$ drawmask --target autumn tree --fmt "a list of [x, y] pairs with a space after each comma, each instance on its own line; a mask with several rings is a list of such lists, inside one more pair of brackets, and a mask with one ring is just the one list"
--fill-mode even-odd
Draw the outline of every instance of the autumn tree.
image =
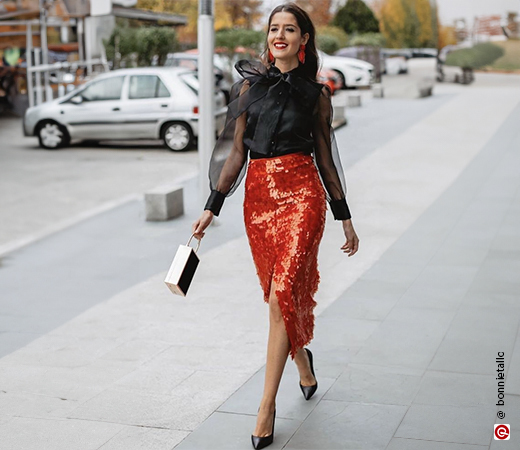
[[453, 45], [457, 44], [455, 29], [453, 26], [445, 26], [439, 25], [439, 31], [438, 48], [441, 49], [448, 45]]
[[356, 33], [379, 32], [379, 24], [372, 10], [361, 0], [348, 0], [345, 5], [338, 10], [333, 20], [333, 24], [344, 29], [347, 34]]
[[[262, 4], [262, 0], [215, 0], [215, 9], [214, 14], [216, 30], [225, 29], [236, 27], [251, 29], [262, 19], [263, 15], [261, 10]], [[181, 42], [187, 42], [196, 43], [197, 39], [198, 9], [198, 0], [138, 0], [136, 7], [157, 12], [163, 12], [183, 15], [187, 16], [188, 22], [186, 26], [178, 27], [177, 35]]]
[[436, 9], [432, 8], [429, 0], [382, 0], [380, 3], [379, 13], [381, 30], [386, 39], [387, 46], [393, 48], [437, 47], [438, 36], [437, 13]]
[[294, 2], [308, 13], [312, 19], [315, 26], [318, 27], [329, 25], [333, 17], [333, 0], [296, 0]]
[[[256, 25], [260, 23], [263, 17], [263, 13], [262, 9], [263, 5], [263, 0], [215, 0], [215, 4], [221, 4], [222, 8], [226, 11], [232, 26], [247, 29], [253, 29]], [[217, 30], [224, 27], [216, 28]]]

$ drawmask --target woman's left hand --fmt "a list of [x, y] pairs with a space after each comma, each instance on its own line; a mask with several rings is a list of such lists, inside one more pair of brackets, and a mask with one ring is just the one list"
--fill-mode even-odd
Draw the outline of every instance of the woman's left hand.
[[354, 255], [358, 251], [359, 243], [359, 239], [354, 229], [351, 219], [341, 221], [343, 224], [344, 233], [346, 238], [346, 242], [341, 248], [343, 252], [348, 254], [349, 257]]

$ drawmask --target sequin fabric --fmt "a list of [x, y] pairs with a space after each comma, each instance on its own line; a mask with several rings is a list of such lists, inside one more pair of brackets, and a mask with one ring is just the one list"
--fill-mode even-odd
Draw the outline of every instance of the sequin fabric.
[[309, 343], [313, 338], [314, 326], [314, 310], [316, 303], [313, 297], [317, 291], [320, 278], [318, 267], [318, 251], [324, 230], [326, 214], [326, 195], [311, 155], [300, 153], [294, 153], [271, 158], [253, 159], [249, 161], [245, 183], [244, 212], [245, 227], [255, 266], [264, 295], [264, 301], [268, 304], [272, 283], [275, 284], [275, 294], [280, 306], [284, 322], [290, 342], [290, 355], [293, 360], [297, 351]]

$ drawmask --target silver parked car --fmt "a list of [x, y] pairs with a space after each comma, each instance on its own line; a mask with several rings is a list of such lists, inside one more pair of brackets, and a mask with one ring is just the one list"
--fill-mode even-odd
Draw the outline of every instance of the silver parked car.
[[[87, 140], [111, 140], [162, 139], [169, 150], [178, 151], [190, 148], [198, 136], [198, 93], [199, 83], [195, 73], [185, 68], [171, 68], [154, 67], [115, 70], [101, 75], [63, 97], [28, 109], [25, 114], [23, 127], [25, 136], [37, 136], [41, 147], [55, 149], [68, 145], [72, 139]], [[216, 88], [215, 97], [216, 135], [224, 128], [227, 109], [224, 94]]]

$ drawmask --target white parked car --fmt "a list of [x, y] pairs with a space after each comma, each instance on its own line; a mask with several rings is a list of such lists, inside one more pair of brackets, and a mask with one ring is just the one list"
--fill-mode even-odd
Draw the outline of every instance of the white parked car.
[[358, 59], [340, 56], [331, 56], [318, 49], [318, 55], [324, 69], [330, 69], [339, 73], [344, 83], [344, 88], [355, 87], [370, 86], [374, 81], [375, 74], [373, 65], [367, 62]]
[[[55, 149], [68, 145], [72, 139], [87, 140], [117, 140], [162, 139], [169, 150], [178, 151], [190, 148], [199, 134], [198, 125], [199, 116], [198, 107], [198, 80], [194, 72], [185, 68], [172, 68], [153, 67], [143, 68], [121, 69], [106, 73], [83, 85], [61, 98], [27, 109], [24, 118], [23, 128], [25, 136], [37, 136], [41, 147]], [[215, 88], [215, 99], [216, 135], [223, 130], [227, 110], [224, 93]]]
[[407, 59], [403, 56], [387, 56], [385, 59], [385, 74], [390, 75], [404, 74], [408, 73], [408, 63]]

